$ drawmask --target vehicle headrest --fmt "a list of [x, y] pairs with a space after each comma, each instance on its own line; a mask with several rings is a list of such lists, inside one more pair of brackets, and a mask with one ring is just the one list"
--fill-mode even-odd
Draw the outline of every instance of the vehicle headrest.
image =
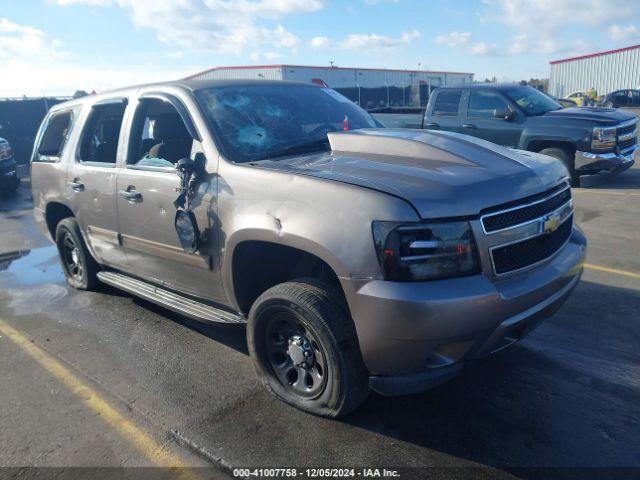
[[170, 113], [158, 116], [154, 124], [154, 136], [156, 140], [164, 142], [171, 141], [182, 141], [190, 139], [190, 136], [182, 120], [178, 114]]

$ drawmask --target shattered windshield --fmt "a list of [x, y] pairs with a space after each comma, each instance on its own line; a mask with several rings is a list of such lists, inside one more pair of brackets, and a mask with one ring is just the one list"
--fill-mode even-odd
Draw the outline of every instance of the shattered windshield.
[[237, 162], [249, 162], [329, 149], [327, 132], [377, 127], [376, 122], [369, 114], [335, 91], [310, 85], [265, 84], [243, 86], [215, 87], [197, 91], [196, 96], [204, 110], [220, 148], [228, 159]]

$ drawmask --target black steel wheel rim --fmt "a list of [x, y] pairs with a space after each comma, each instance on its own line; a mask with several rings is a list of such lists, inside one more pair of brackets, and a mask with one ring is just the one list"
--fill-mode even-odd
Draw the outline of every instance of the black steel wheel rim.
[[322, 394], [327, 384], [328, 371], [325, 353], [315, 333], [303, 325], [296, 313], [287, 308], [281, 307], [271, 307], [265, 314], [267, 318], [264, 341], [266, 358], [268, 365], [280, 384], [290, 393], [299, 397], [306, 399], [316, 398]]
[[80, 249], [72, 235], [66, 232], [63, 238], [61, 247], [62, 255], [65, 267], [70, 276], [78, 281], [82, 281], [84, 274], [84, 267], [81, 254]]

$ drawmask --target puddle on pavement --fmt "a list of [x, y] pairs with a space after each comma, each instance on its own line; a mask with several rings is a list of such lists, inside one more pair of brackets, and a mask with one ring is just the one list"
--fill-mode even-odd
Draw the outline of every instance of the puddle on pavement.
[[29, 250], [24, 250], [4, 253], [0, 253], [0, 288], [14, 288], [17, 286], [26, 286], [55, 283], [65, 283], [65, 278], [58, 257], [58, 253], [55, 245]]

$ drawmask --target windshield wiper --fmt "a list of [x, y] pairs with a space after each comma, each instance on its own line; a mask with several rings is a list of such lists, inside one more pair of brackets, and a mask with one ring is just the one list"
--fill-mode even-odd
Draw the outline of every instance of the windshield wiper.
[[288, 147], [268, 153], [265, 159], [273, 158], [305, 153], [312, 153], [310, 152], [325, 150], [330, 144], [328, 138], [326, 137], [317, 140], [305, 142], [288, 146]]

